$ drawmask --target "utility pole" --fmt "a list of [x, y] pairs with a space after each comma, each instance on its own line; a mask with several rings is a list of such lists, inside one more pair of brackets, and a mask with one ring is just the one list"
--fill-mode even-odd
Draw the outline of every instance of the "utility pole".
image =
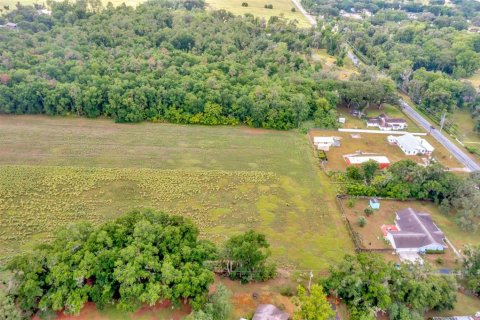
[[310, 276], [308, 286], [308, 292], [310, 293], [311, 282], [313, 277], [313, 273], [314, 272], [310, 271]]
[[440, 132], [442, 131], [444, 124], [444, 123], [446, 119], [446, 111], [444, 111], [441, 117], [440, 124]]

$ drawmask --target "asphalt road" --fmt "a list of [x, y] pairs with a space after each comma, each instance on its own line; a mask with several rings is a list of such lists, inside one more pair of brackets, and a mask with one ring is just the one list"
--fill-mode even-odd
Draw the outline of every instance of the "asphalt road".
[[[401, 98], [399, 101], [400, 105], [405, 113], [423, 127], [427, 132], [431, 132], [431, 136], [433, 137], [441, 144], [461, 163], [467, 168], [471, 171], [480, 171], [480, 165], [472, 159], [456, 145], [443, 135], [442, 133], [435, 129], [430, 129], [433, 128], [429, 121], [427, 120], [415, 110], [404, 101]], [[295, 5], [313, 26], [317, 25], [316, 24], [315, 18], [308, 14], [301, 4], [299, 0], [291, 0]], [[360, 63], [357, 57], [352, 53], [348, 51], [348, 56], [357, 67]]]
[[464, 152], [446, 137], [441, 132], [436, 129], [431, 129], [432, 125], [421, 115], [404, 101], [405, 100], [400, 99], [399, 101], [400, 105], [405, 113], [423, 127], [427, 132], [430, 131], [432, 136], [441, 144], [460, 162], [467, 168], [472, 171], [480, 171], [480, 165], [472, 159]]

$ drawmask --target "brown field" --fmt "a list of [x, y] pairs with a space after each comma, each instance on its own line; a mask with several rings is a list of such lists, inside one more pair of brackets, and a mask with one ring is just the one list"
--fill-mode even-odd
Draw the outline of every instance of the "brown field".
[[344, 62], [344, 66], [340, 67], [335, 65], [336, 57], [332, 56], [327, 53], [326, 49], [316, 49], [318, 50], [313, 50], [312, 57], [314, 61], [320, 62], [322, 66], [322, 70], [335, 74], [339, 80], [347, 80], [354, 74], [358, 74], [357, 70], [353, 64], [350, 59], [346, 58]]
[[[344, 155], [360, 152], [367, 154], [383, 155], [387, 156], [392, 164], [400, 160], [409, 159], [419, 163], [424, 163], [422, 159], [425, 156], [406, 156], [398, 146], [391, 145], [386, 141], [388, 134], [374, 134], [360, 133], [361, 138], [357, 139], [352, 138], [351, 133], [325, 130], [317, 130], [313, 129], [308, 133], [313, 140], [313, 136], [333, 136], [341, 138], [341, 147], [333, 147], [327, 152], [328, 162], [325, 166], [326, 171], [345, 170], [347, 166], [343, 158]], [[427, 136], [422, 136], [436, 148], [433, 154], [434, 158], [446, 167], [453, 168], [461, 167], [461, 164], [454, 158], [435, 140]]]
[[[282, 16], [289, 20], [296, 20], [299, 27], [310, 28], [311, 26], [304, 16], [296, 9], [294, 13], [291, 9], [296, 7], [290, 0], [206, 0], [207, 7], [214, 10], [218, 10], [223, 9], [237, 15], [252, 14], [252, 15], [264, 18], [268, 20], [271, 16]], [[267, 9], [263, 7], [267, 4], [273, 4], [273, 9]], [[248, 7], [243, 7], [242, 4], [244, 2], [248, 3]]]
[[[381, 205], [379, 210], [375, 210], [373, 215], [367, 217], [364, 213], [364, 209], [368, 207], [369, 203], [369, 199], [355, 199], [354, 206], [350, 208], [347, 204], [348, 200], [343, 198], [342, 203], [345, 210], [346, 216], [349, 220], [355, 232], [358, 232], [365, 248], [370, 249], [376, 249], [391, 248], [390, 244], [384, 241], [381, 229], [382, 224], [393, 224], [396, 211], [409, 207], [421, 211], [429, 213], [438, 227], [444, 232], [446, 236], [453, 244], [457, 250], [461, 250], [464, 244], [475, 244], [480, 242], [480, 234], [470, 233], [463, 231], [455, 224], [453, 216], [441, 214], [438, 209], [433, 203], [424, 201], [408, 201], [380, 200]], [[438, 254], [426, 255], [425, 259], [438, 268], [454, 268], [458, 266], [455, 255], [449, 247], [445, 254]], [[367, 220], [366, 226], [362, 227], [358, 226], [357, 219], [362, 216]], [[437, 263], [436, 258], [442, 258], [442, 264]]]

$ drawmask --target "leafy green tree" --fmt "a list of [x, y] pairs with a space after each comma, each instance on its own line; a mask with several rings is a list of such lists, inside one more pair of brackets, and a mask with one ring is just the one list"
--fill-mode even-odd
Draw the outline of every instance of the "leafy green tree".
[[362, 163], [361, 166], [363, 174], [363, 178], [364, 177], [367, 184], [371, 184], [370, 183], [379, 169], [379, 163], [373, 160], [369, 160], [369, 161]]
[[476, 293], [480, 293], [480, 245], [475, 246], [466, 246], [464, 250], [464, 254], [465, 258], [463, 262], [463, 269], [465, 277], [467, 280], [468, 286], [472, 291]]
[[311, 286], [309, 293], [303, 286], [298, 286], [297, 291], [297, 297], [296, 301], [297, 309], [294, 314], [294, 320], [325, 320], [334, 319], [335, 313], [332, 309], [330, 304], [327, 299], [322, 287], [321, 285], [315, 284]]
[[348, 166], [346, 170], [346, 173], [347, 177], [353, 180], [362, 180], [364, 177], [361, 172], [359, 168], [355, 166]]
[[190, 320], [223, 320], [229, 318], [232, 310], [231, 299], [231, 293], [229, 289], [222, 284], [217, 285], [213, 294], [209, 296], [208, 301], [202, 309], [193, 312], [185, 319]]
[[258, 281], [263, 281], [272, 278], [276, 275], [276, 266], [271, 263], [267, 263], [267, 259], [271, 254], [269, 250], [269, 244], [264, 235], [251, 230], [242, 234], [231, 237], [225, 244], [221, 257], [224, 266], [227, 274], [232, 279], [237, 279], [243, 282]]
[[12, 298], [5, 293], [4, 291], [0, 290], [0, 319], [9, 320], [21, 320], [22, 318], [21, 314], [20, 313], [17, 309]]
[[315, 125], [321, 128], [338, 128], [338, 117], [337, 113], [336, 108], [329, 103], [327, 99], [323, 98], [319, 98], [316, 102], [316, 110], [314, 115], [314, 119]]
[[17, 257], [10, 262], [8, 267], [14, 274], [14, 279], [18, 285], [17, 301], [22, 309], [32, 312], [50, 310], [57, 311], [62, 310], [69, 314], [78, 314], [86, 301], [91, 300], [101, 309], [116, 299], [117, 308], [127, 311], [134, 311], [143, 304], [153, 305], [159, 300], [168, 300], [178, 304], [182, 299], [188, 300], [194, 309], [198, 309], [205, 304], [209, 286], [213, 281], [213, 273], [204, 267], [204, 262], [215, 258], [215, 247], [210, 243], [198, 240], [198, 230], [190, 221], [183, 218], [149, 210], [145, 211], [134, 211], [97, 228], [85, 223], [76, 224], [58, 231], [52, 243], [38, 247], [34, 252]]

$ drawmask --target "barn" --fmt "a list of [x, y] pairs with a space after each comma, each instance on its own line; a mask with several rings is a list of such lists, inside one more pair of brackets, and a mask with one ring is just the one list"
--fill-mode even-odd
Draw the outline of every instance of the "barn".
[[380, 169], [384, 169], [390, 166], [390, 162], [388, 158], [385, 156], [370, 156], [366, 155], [356, 156], [352, 156], [346, 155], [348, 156], [344, 156], [344, 159], [348, 166], [349, 165], [353, 165], [357, 166], [363, 164], [361, 163], [367, 162], [371, 160], [376, 161], [379, 165]]

